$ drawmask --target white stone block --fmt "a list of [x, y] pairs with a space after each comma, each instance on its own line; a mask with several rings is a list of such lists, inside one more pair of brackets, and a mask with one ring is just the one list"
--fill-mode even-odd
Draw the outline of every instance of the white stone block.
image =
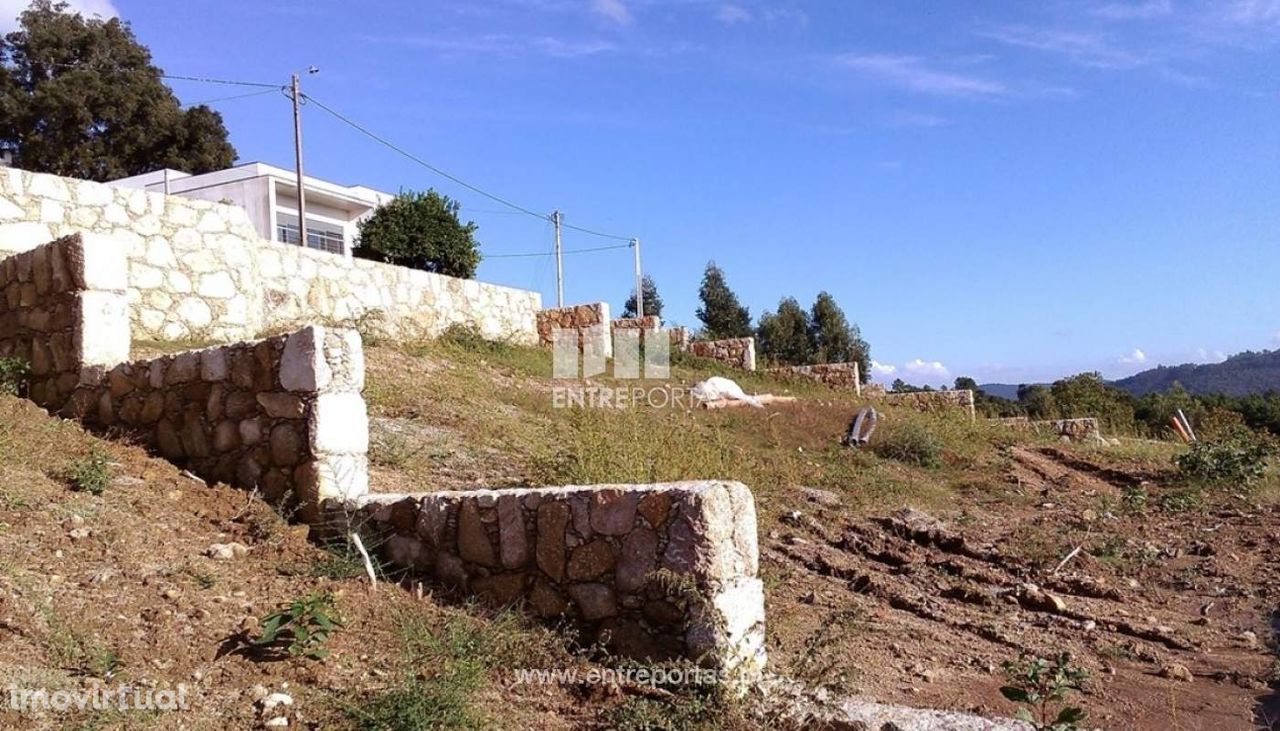
[[92, 290], [125, 291], [129, 284], [129, 277], [127, 256], [123, 245], [112, 236], [88, 232], [80, 234], [80, 246], [83, 253], [83, 281], [86, 288]]
[[70, 201], [70, 194], [66, 185], [60, 177], [47, 174], [33, 174], [30, 179], [29, 192], [33, 197], [50, 199], [58, 201]]
[[220, 271], [201, 276], [197, 291], [201, 296], [226, 299], [236, 295], [236, 288], [230, 275], [225, 271]]
[[90, 181], [84, 181], [76, 184], [75, 190], [77, 202], [81, 206], [104, 206], [112, 202], [114, 190], [106, 185]]
[[290, 391], [319, 391], [331, 383], [332, 373], [323, 356], [324, 327], [311, 325], [303, 328], [288, 337], [280, 360], [280, 379], [282, 387]]
[[362, 455], [329, 455], [318, 459], [316, 466], [317, 470], [315, 490], [318, 500], [332, 499], [352, 500], [368, 493], [369, 487], [368, 465], [366, 457]]
[[54, 238], [50, 226], [44, 224], [32, 222], [22, 222], [18, 223], [0, 224], [0, 250], [7, 252], [22, 252], [50, 242]]
[[100, 365], [110, 367], [128, 361], [130, 354], [130, 326], [127, 300], [123, 294], [98, 291], [85, 291], [77, 294], [79, 309], [77, 320], [75, 349], [82, 365]]
[[212, 321], [212, 312], [209, 306], [202, 300], [196, 297], [186, 297], [178, 304], [177, 313], [182, 322], [191, 328], [202, 328], [208, 326]]
[[359, 393], [326, 393], [319, 396], [313, 406], [310, 425], [310, 438], [312, 451], [317, 454], [364, 454], [368, 448], [368, 417], [364, 400]]
[[353, 383], [353, 388], [357, 391], [363, 391], [365, 384], [365, 366], [362, 342], [359, 332], [353, 329], [348, 329], [342, 333], [343, 344], [346, 354], [349, 367], [349, 374]]

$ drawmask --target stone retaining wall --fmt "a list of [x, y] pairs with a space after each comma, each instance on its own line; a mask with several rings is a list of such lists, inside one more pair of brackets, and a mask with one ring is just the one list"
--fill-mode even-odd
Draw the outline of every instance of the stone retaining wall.
[[765, 662], [763, 588], [759, 578], [755, 509], [751, 492], [741, 483], [709, 481], [647, 485], [611, 485], [448, 492], [408, 495], [368, 495], [348, 507], [387, 559], [463, 592], [477, 594], [498, 606], [521, 603], [538, 616], [549, 619], [571, 617], [585, 630], [588, 641], [600, 639], [622, 655], [659, 659], [684, 656], [726, 669], [760, 669]]
[[878, 395], [875, 397], [890, 405], [904, 406], [927, 412], [936, 412], [956, 408], [966, 409], [971, 418], [976, 418], [973, 391], [968, 389], [959, 390], [944, 390], [909, 392], [890, 392]]
[[1085, 440], [1091, 440], [1096, 441], [1102, 438], [1098, 419], [1090, 417], [1055, 420], [1031, 420], [1026, 417], [1006, 417], [998, 420], [1002, 423], [1017, 429], [1039, 432], [1045, 432], [1061, 437], [1067, 437], [1074, 441]]
[[41, 406], [59, 408], [84, 378], [93, 378], [103, 369], [127, 359], [131, 345], [125, 292], [127, 275], [123, 251], [111, 241], [87, 234], [66, 237], [4, 259], [0, 266], [0, 356], [20, 359], [30, 365], [29, 396]]
[[656, 330], [661, 328], [661, 319], [657, 316], [648, 315], [642, 318], [636, 317], [632, 317], [618, 318], [611, 320], [611, 328], [615, 330], [620, 329], [631, 329]]
[[62, 410], [63, 415], [80, 419], [96, 428], [118, 430], [157, 450], [162, 456], [204, 478], [259, 491], [270, 501], [301, 505], [312, 516], [319, 499], [361, 496], [368, 490], [367, 460], [368, 424], [363, 396], [364, 374], [360, 335], [354, 330], [308, 326], [294, 332], [262, 340], [191, 351], [120, 364], [106, 372], [98, 382], [82, 384]]
[[61, 236], [82, 231], [108, 234], [125, 248], [129, 264], [127, 293], [135, 338], [170, 340], [194, 338], [228, 341], [254, 337], [265, 330], [319, 322], [353, 325], [393, 337], [433, 337], [454, 324], [472, 324], [488, 337], [532, 344], [536, 342], [535, 315], [542, 305], [539, 293], [455, 278], [260, 239], [244, 210], [240, 207], [12, 169], [0, 169], [0, 252], [22, 252]]
[[536, 314], [536, 326], [539, 344], [546, 346], [555, 346], [555, 331], [577, 330], [579, 350], [589, 347], [593, 343], [603, 343], [603, 357], [612, 358], [613, 341], [608, 302], [592, 302], [560, 308], [552, 308], [541, 310]]
[[672, 348], [682, 351], [688, 351], [692, 336], [690, 330], [684, 326], [674, 326], [667, 329], [670, 336], [670, 343]]
[[853, 390], [860, 396], [862, 392], [862, 384], [860, 378], [859, 365], [856, 361], [846, 363], [838, 363], [775, 367], [767, 369], [768, 374], [783, 380], [797, 378], [816, 381], [837, 389]]
[[735, 368], [750, 371], [756, 370], [756, 359], [755, 342], [753, 337], [706, 341], [694, 341], [690, 343], [688, 349], [690, 353], [696, 356], [715, 360], [726, 363]]

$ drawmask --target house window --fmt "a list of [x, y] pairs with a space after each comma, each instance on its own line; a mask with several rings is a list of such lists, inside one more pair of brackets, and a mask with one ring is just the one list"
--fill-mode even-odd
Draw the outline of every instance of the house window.
[[[308, 222], [307, 239], [307, 247], [340, 255], [345, 253], [345, 242], [343, 232], [341, 228], [312, 220]], [[276, 232], [277, 240], [284, 243], [298, 245], [300, 241], [300, 234], [297, 217], [289, 214], [277, 214]]]

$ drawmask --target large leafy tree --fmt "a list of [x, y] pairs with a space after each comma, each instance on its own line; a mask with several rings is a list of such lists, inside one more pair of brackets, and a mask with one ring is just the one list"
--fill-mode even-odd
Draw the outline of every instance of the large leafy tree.
[[810, 310], [810, 334], [813, 361], [819, 363], [835, 363], [858, 362], [860, 378], [864, 383], [869, 382], [871, 369], [869, 344], [862, 338], [858, 327], [850, 323], [832, 295], [824, 291], [819, 293]]
[[813, 362], [813, 351], [811, 337], [811, 325], [809, 315], [794, 298], [787, 297], [780, 301], [776, 313], [768, 312], [761, 316], [757, 332], [757, 339], [760, 350], [765, 357], [774, 362], [787, 365], [801, 365]]
[[[660, 318], [663, 310], [663, 303], [653, 279], [648, 275], [643, 275], [641, 285], [641, 291], [643, 295], [644, 316], [655, 316]], [[630, 318], [637, 316], [637, 303], [634, 290], [624, 304], [622, 317]]]
[[65, 2], [35, 0], [19, 19], [19, 28], [0, 39], [0, 148], [13, 154], [13, 165], [30, 170], [103, 181], [168, 167], [198, 174], [228, 167], [237, 158], [219, 113], [204, 105], [183, 109], [174, 94], [165, 86], [147, 48], [138, 42], [128, 24], [116, 19], [87, 18], [69, 10]]
[[741, 305], [737, 297], [727, 285], [723, 271], [713, 262], [708, 262], [699, 292], [701, 303], [695, 314], [703, 324], [702, 335], [709, 339], [748, 337], [752, 334], [751, 320], [748, 308]]
[[460, 203], [432, 190], [424, 192], [402, 192], [391, 201], [377, 208], [372, 215], [359, 224], [359, 244], [352, 252], [355, 256], [414, 268], [455, 277], [474, 278], [481, 256], [474, 234], [478, 227], [472, 220], [464, 223], [459, 219]]

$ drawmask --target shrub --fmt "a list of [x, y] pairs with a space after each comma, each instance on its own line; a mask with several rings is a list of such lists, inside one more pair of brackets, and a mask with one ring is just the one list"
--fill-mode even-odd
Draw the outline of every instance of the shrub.
[[73, 462], [66, 474], [66, 480], [73, 490], [88, 492], [94, 495], [100, 495], [106, 490], [111, 478], [108, 455], [94, 447], [89, 455]]
[[287, 604], [277, 611], [262, 618], [261, 623], [261, 635], [252, 641], [252, 645], [264, 647], [276, 645], [288, 640], [287, 649], [290, 655], [322, 659], [329, 653], [323, 646], [331, 633], [342, 626], [333, 596], [327, 592], [313, 592], [304, 598]]
[[2, 357], [0, 361], [0, 393], [17, 396], [25, 395], [30, 374], [29, 364], [24, 359], [13, 357]]
[[1084, 709], [1064, 704], [1068, 691], [1079, 690], [1088, 676], [1088, 670], [1070, 665], [1071, 658], [1068, 653], [1061, 653], [1051, 662], [1045, 659], [1020, 657], [1017, 661], [1006, 661], [1003, 666], [1009, 684], [999, 689], [1005, 698], [1021, 705], [1016, 715], [1033, 726], [1038, 731], [1076, 731], [1078, 724], [1086, 715]]
[[1193, 482], [1213, 486], [1249, 486], [1266, 473], [1269, 459], [1277, 452], [1273, 439], [1244, 427], [1230, 430], [1220, 438], [1199, 441], [1191, 445], [1190, 450], [1175, 457], [1175, 463], [1182, 476]]
[[473, 222], [462, 223], [459, 219], [460, 203], [429, 189], [426, 193], [407, 191], [397, 195], [392, 201], [377, 208], [372, 215], [359, 224], [359, 245], [352, 251], [355, 256], [400, 265], [455, 277], [473, 278], [481, 258], [474, 234], [478, 226]]
[[882, 428], [877, 440], [874, 436], [872, 442], [874, 451], [880, 456], [924, 467], [937, 467], [942, 465], [943, 444], [938, 434], [921, 418], [909, 417], [886, 424], [887, 429]]

